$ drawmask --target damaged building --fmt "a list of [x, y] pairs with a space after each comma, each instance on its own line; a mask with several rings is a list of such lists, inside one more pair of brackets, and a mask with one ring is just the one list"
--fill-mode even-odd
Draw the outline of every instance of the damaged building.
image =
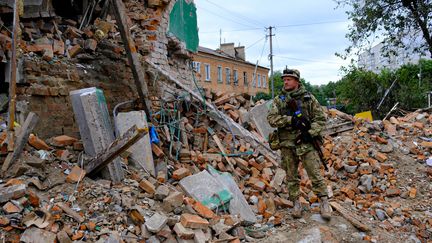
[[[97, 87], [104, 90], [110, 110], [117, 104], [138, 97], [133, 76], [116, 20], [108, 1], [30, 1], [23, 0], [24, 8], [20, 20], [20, 34], [17, 77], [17, 107], [18, 117], [25, 117], [30, 110], [40, 115], [41, 120], [35, 130], [42, 137], [64, 134], [79, 136], [69, 97], [69, 91], [89, 87]], [[148, 84], [149, 93], [161, 97], [168, 94], [164, 90], [172, 90], [170, 83], [156, 70], [146, 63], [152, 63], [186, 85], [192, 87], [190, 62], [192, 52], [196, 51], [198, 43], [195, 6], [191, 1], [126, 1], [125, 5], [129, 22], [130, 34], [144, 69], [145, 79]], [[13, 22], [13, 1], [2, 1], [0, 5], [1, 27], [0, 37], [1, 71], [0, 84], [2, 93], [7, 93], [10, 74], [11, 33]]]

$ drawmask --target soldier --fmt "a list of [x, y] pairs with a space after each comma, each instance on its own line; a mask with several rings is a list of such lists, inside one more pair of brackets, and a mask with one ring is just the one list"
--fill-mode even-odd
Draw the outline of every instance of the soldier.
[[[298, 169], [299, 161], [301, 161], [312, 183], [314, 193], [319, 197], [321, 202], [320, 209], [321, 216], [326, 219], [331, 219], [331, 209], [329, 205], [326, 186], [324, 179], [320, 172], [320, 158], [312, 143], [312, 138], [316, 137], [320, 137], [320, 133], [325, 125], [325, 115], [319, 103], [314, 96], [307, 91], [300, 82], [300, 73], [298, 70], [285, 68], [282, 77], [284, 84], [281, 95], [274, 98], [272, 107], [267, 117], [269, 124], [273, 127], [277, 128], [276, 133], [279, 140], [279, 144], [282, 154], [282, 167], [287, 171], [287, 183], [290, 199], [295, 202], [292, 214], [294, 218], [302, 218], [302, 208], [299, 199], [300, 189], [299, 182]], [[306, 126], [301, 127], [302, 122], [308, 123], [307, 131], [302, 131]]]

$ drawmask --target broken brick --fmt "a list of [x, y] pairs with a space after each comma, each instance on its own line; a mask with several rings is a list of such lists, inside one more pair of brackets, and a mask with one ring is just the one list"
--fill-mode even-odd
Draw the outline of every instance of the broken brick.
[[173, 172], [172, 178], [176, 180], [180, 180], [187, 176], [188, 176], [192, 173], [187, 169], [185, 168], [181, 168], [176, 170]]
[[85, 176], [86, 174], [85, 170], [84, 170], [77, 166], [74, 166], [69, 174], [66, 178], [66, 182], [73, 183], [75, 183], [82, 180]]
[[55, 146], [62, 147], [72, 145], [79, 140], [77, 139], [66, 135], [62, 135], [53, 138], [53, 142]]
[[211, 210], [200, 202], [198, 201], [196, 201], [193, 206], [193, 209], [202, 217], [207, 219], [211, 219], [215, 217], [216, 216], [212, 210]]
[[186, 228], [180, 223], [176, 223], [173, 229], [176, 233], [178, 237], [182, 239], [186, 239], [186, 240], [194, 238], [195, 234], [193, 230]]
[[30, 134], [28, 141], [29, 144], [35, 148], [39, 150], [49, 150], [50, 148], [44, 141], [40, 139], [36, 136], [34, 134]]
[[145, 179], [144, 179], [139, 183], [139, 187], [145, 191], [150, 194], [154, 194], [156, 190], [154, 185], [149, 181]]
[[204, 229], [208, 228], [209, 224], [210, 223], [206, 220], [197, 215], [194, 215], [186, 213], [181, 215], [180, 220], [181, 224], [185, 227], [195, 229]]

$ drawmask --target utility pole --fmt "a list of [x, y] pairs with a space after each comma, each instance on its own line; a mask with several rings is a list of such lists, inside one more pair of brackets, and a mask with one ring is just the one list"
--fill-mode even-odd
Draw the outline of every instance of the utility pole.
[[270, 26], [267, 28], [269, 31], [269, 35], [265, 36], [267, 37], [270, 37], [270, 42], [269, 40], [270, 46], [270, 52], [269, 56], [270, 62], [271, 71], [270, 75], [271, 81], [271, 88], [272, 100], [274, 97], [274, 86], [273, 69], [273, 57], [272, 40], [272, 36], [274, 36], [274, 34], [272, 34], [272, 29], [275, 27]]

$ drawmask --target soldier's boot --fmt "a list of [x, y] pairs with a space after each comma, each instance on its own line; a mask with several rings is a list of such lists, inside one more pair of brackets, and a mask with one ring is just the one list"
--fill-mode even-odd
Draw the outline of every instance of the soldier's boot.
[[296, 199], [294, 205], [294, 207], [292, 213], [293, 218], [301, 218], [302, 216], [302, 207], [300, 202], [299, 199]]
[[324, 196], [320, 198], [321, 202], [320, 209], [320, 213], [323, 219], [330, 220], [331, 218], [332, 210], [330, 206], [328, 201], [328, 197], [326, 196]]

